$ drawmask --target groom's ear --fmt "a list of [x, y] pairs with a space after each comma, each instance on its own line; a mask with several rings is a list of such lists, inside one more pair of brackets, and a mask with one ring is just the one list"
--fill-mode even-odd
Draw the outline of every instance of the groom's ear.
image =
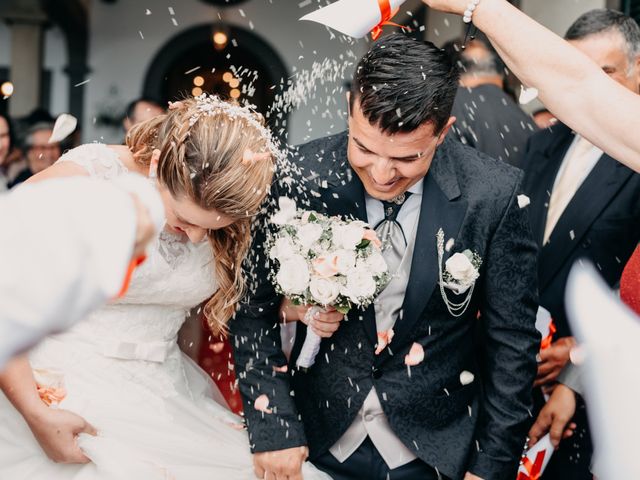
[[444, 140], [449, 131], [455, 122], [456, 121], [456, 117], [452, 116], [450, 116], [449, 121], [448, 119], [447, 123], [441, 131], [439, 135], [437, 145], [440, 146]]

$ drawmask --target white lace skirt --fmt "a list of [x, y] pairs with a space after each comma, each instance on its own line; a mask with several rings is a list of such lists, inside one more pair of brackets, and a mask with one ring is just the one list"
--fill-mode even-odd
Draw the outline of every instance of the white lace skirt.
[[[22, 480], [78, 480], [95, 479], [150, 480], [255, 479], [246, 431], [239, 429], [241, 419], [212, 399], [218, 391], [212, 381], [188, 357], [176, 350], [162, 363], [108, 358], [95, 353], [93, 348], [50, 339], [32, 353], [32, 366], [39, 369], [53, 369], [62, 373], [67, 394], [60, 407], [82, 416], [100, 432], [96, 437], [85, 434], [78, 436], [79, 445], [92, 462], [86, 465], [60, 465], [48, 460], [22, 418], [4, 396], [0, 393], [0, 479]], [[307, 463], [303, 471], [305, 480], [329, 478]]]

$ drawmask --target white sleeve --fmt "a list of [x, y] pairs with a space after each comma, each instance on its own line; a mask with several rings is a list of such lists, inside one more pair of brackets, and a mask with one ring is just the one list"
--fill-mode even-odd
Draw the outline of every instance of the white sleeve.
[[127, 172], [127, 169], [120, 160], [117, 153], [106, 145], [98, 143], [81, 145], [66, 152], [57, 160], [57, 163], [71, 162], [77, 164], [86, 170], [90, 177], [101, 179], [112, 179]]
[[[118, 294], [132, 255], [137, 225], [136, 211], [128, 189], [124, 189], [115, 183], [84, 177], [70, 177], [29, 184], [0, 196], [0, 310], [0, 367], [14, 352], [27, 348], [48, 333], [66, 328]], [[161, 204], [161, 199], [157, 196], [152, 201]]]

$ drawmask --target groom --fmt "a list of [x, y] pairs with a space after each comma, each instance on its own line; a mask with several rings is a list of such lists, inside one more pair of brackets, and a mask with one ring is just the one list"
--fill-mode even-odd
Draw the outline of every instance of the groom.
[[[444, 53], [433, 45], [398, 34], [384, 37], [359, 61], [349, 98], [349, 131], [311, 142], [297, 149], [297, 158], [308, 177], [316, 177], [311, 206], [329, 214], [362, 219], [374, 226], [389, 223], [392, 241], [384, 254], [402, 257], [392, 282], [368, 310], [350, 312], [330, 339], [324, 339], [314, 365], [307, 372], [293, 368], [306, 329], [300, 322], [289, 371], [277, 368], [287, 364], [281, 348], [278, 312], [280, 301], [269, 284], [265, 258], [255, 264], [261, 283], [230, 325], [234, 340], [236, 366], [257, 477], [271, 479], [300, 479], [300, 466], [308, 454], [312, 463], [336, 479], [459, 479], [514, 480], [530, 419], [531, 393], [540, 339], [534, 325], [537, 305], [536, 248], [529, 230], [526, 209], [518, 206], [521, 172], [446, 138], [459, 75]], [[388, 346], [376, 356], [377, 334], [391, 325], [395, 334]], [[482, 266], [461, 260], [444, 265], [447, 259], [468, 249], [482, 259]], [[463, 292], [450, 288], [455, 281], [474, 284]], [[436, 236], [441, 228], [445, 243], [438, 249]], [[439, 284], [439, 252], [443, 273], [446, 285]], [[265, 248], [257, 238], [255, 250]]]

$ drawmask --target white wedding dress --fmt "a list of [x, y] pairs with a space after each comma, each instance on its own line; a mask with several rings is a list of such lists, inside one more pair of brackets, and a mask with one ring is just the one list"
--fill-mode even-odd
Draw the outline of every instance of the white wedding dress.
[[[49, 337], [30, 353], [31, 365], [40, 372], [61, 374], [67, 394], [58, 407], [80, 415], [99, 430], [96, 437], [80, 434], [77, 442], [92, 462], [85, 465], [58, 465], [47, 458], [23, 419], [0, 392], [0, 479], [7, 480], [112, 480], [177, 480], [254, 479], [248, 436], [241, 428], [241, 419], [212, 398], [222, 398], [213, 383], [202, 370], [177, 348], [177, 334], [189, 310], [209, 298], [216, 289], [212, 252], [208, 243], [193, 244], [164, 231], [156, 244], [149, 248], [147, 260], [135, 272], [126, 297], [99, 310], [67, 332]], [[65, 154], [59, 161], [71, 161], [81, 165], [93, 176], [108, 179], [126, 170], [113, 150], [100, 143], [78, 147]], [[329, 478], [307, 463], [303, 470], [305, 480]]]

